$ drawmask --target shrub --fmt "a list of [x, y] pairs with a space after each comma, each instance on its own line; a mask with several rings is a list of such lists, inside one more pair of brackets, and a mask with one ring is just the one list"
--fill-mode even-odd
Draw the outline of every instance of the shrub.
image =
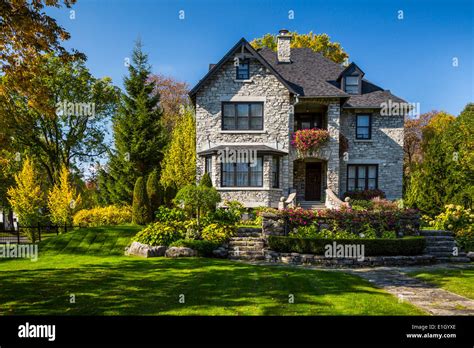
[[188, 185], [180, 189], [175, 198], [175, 203], [179, 205], [183, 205], [187, 209], [195, 216], [196, 216], [199, 222], [200, 216], [204, 213], [214, 210], [221, 199], [220, 195], [216, 189], [203, 186]]
[[84, 209], [77, 212], [74, 216], [73, 221], [74, 225], [97, 226], [114, 225], [118, 225], [122, 224], [131, 223], [132, 219], [132, 214], [130, 206], [117, 206], [111, 205], [104, 207], [98, 207], [90, 209]]
[[204, 228], [201, 233], [201, 239], [214, 242], [221, 244], [225, 242], [230, 238], [236, 234], [236, 227], [232, 225], [227, 225], [216, 223], [212, 223]]
[[164, 206], [160, 206], [157, 210], [155, 214], [155, 217], [156, 221], [163, 222], [184, 221], [186, 220], [186, 216], [185, 212], [181, 209], [175, 208], [169, 208]]
[[132, 222], [139, 225], [143, 225], [150, 222], [151, 218], [151, 213], [150, 215], [148, 196], [147, 195], [145, 182], [143, 177], [139, 177], [135, 184], [133, 195], [132, 216]]
[[300, 208], [289, 208], [281, 211], [282, 216], [288, 220], [290, 226], [294, 226], [309, 225], [315, 220], [318, 215], [317, 211], [307, 210]]
[[199, 184], [200, 186], [213, 187], [211, 178], [209, 174], [210, 173], [205, 173], [202, 177]]
[[205, 240], [180, 239], [170, 244], [170, 247], [187, 247], [197, 251], [200, 256], [208, 257], [213, 255], [212, 251], [219, 247], [219, 243], [214, 242]]
[[371, 199], [376, 197], [385, 198], [385, 194], [382, 190], [376, 189], [371, 189], [367, 190], [348, 191], [344, 193], [343, 198], [349, 197], [350, 198], [356, 200], [371, 200]]
[[157, 210], [159, 206], [163, 204], [163, 196], [164, 192], [159, 180], [158, 174], [155, 169], [148, 177], [146, 185], [146, 189], [149, 202], [150, 210], [152, 214]]
[[371, 200], [373, 207], [372, 209], [376, 211], [393, 211], [401, 209], [398, 202], [385, 199], [378, 197], [376, 197]]
[[[406, 237], [397, 239], [362, 239], [358, 238], [350, 239], [336, 239], [337, 244], [363, 244], [364, 248], [365, 256], [380, 256], [411, 255], [417, 255], [422, 254], [425, 244], [425, 237]], [[268, 241], [270, 249], [275, 251], [288, 253], [292, 252], [324, 255], [326, 245], [330, 244], [334, 241], [330, 239], [312, 238], [299, 238], [280, 236], [269, 236]]]
[[352, 209], [355, 210], [359, 211], [364, 210], [372, 210], [374, 206], [374, 203], [370, 200], [352, 200], [350, 203]]
[[181, 222], [169, 222], [165, 223], [161, 222], [156, 222], [149, 225], [141, 231], [137, 233], [133, 240], [140, 243], [149, 245], [154, 246], [168, 246], [172, 243], [176, 241], [185, 237], [186, 233], [186, 228], [185, 223]]
[[437, 229], [448, 230], [453, 232], [460, 247], [464, 249], [470, 249], [474, 243], [474, 215], [469, 208], [465, 208], [459, 205], [450, 204], [445, 206], [445, 210], [428, 223], [429, 225]]

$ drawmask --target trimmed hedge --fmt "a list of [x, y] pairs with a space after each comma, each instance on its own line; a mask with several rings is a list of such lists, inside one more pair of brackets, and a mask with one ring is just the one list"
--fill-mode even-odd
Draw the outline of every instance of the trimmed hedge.
[[282, 236], [268, 236], [268, 243], [271, 250], [288, 253], [293, 252], [307, 254], [311, 254], [324, 255], [325, 251], [325, 245], [331, 244], [335, 241], [338, 244], [363, 244], [364, 248], [365, 256], [406, 256], [422, 254], [425, 244], [425, 238], [420, 236], [414, 237], [408, 237], [396, 239], [384, 239], [380, 238], [374, 239], [331, 239], [309, 238], [298, 238]]

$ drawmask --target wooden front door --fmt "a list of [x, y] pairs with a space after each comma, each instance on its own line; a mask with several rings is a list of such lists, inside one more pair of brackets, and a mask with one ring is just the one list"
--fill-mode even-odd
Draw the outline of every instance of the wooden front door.
[[312, 163], [306, 163], [305, 189], [305, 201], [316, 201], [321, 200], [321, 162], [314, 162]]

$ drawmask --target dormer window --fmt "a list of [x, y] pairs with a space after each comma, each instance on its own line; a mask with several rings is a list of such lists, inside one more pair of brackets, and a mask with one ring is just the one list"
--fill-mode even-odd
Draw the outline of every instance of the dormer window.
[[249, 59], [245, 59], [243, 60], [241, 59], [236, 67], [236, 79], [239, 80], [247, 80], [250, 78], [249, 73]]
[[359, 94], [359, 76], [346, 76], [345, 79], [345, 92], [349, 94]]

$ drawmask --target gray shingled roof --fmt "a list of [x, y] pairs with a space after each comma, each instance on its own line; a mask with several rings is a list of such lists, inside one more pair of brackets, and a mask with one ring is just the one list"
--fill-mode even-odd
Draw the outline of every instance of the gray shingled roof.
[[380, 107], [380, 104], [389, 100], [403, 102], [404, 100], [377, 86], [364, 79], [362, 83], [362, 95], [349, 95], [340, 89], [340, 84], [337, 80], [340, 75], [346, 68], [341, 65], [336, 63], [324, 57], [323, 55], [308, 48], [291, 48], [291, 59], [292, 63], [278, 63], [276, 52], [268, 48], [263, 48], [257, 52], [297, 91], [300, 96], [309, 97], [326, 97], [335, 96], [348, 98], [343, 107]]

